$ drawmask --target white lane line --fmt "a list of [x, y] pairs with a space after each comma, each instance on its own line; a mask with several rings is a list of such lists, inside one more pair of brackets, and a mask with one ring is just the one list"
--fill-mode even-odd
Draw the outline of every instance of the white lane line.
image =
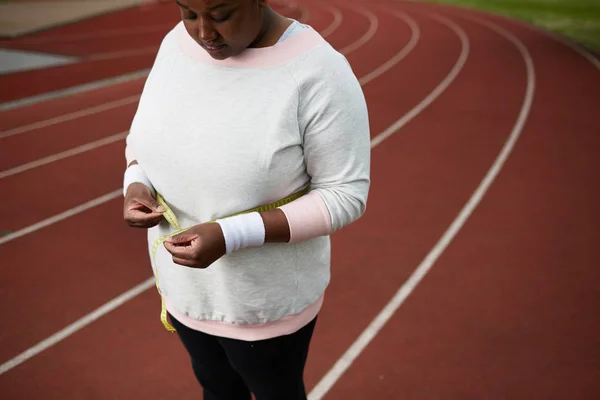
[[411, 30], [411, 37], [407, 45], [398, 53], [393, 57], [366, 75], [360, 78], [361, 85], [365, 85], [374, 79], [378, 77], [393, 67], [410, 53], [416, 46], [420, 38], [420, 30], [416, 21], [406, 14], [401, 12], [392, 12], [392, 15], [403, 20], [408, 25]]
[[0, 139], [20, 134], [47, 127], [61, 123], [92, 115], [117, 108], [125, 105], [132, 104], [138, 101], [141, 95], [137, 94], [132, 96], [108, 102], [73, 112], [67, 113], [59, 116], [36, 122], [0, 132]]
[[2, 103], [0, 105], [0, 111], [6, 111], [46, 101], [53, 100], [77, 94], [79, 94], [120, 84], [130, 81], [147, 77], [149, 73], [150, 69], [148, 68], [137, 71], [92, 82], [42, 94]]
[[356, 41], [345, 47], [340, 50], [340, 52], [347, 55], [354, 51], [355, 51], [367, 43], [373, 38], [377, 31], [379, 26], [379, 21], [377, 17], [371, 11], [362, 8], [356, 7], [357, 11], [368, 18], [369, 22], [369, 26], [367, 32]]
[[87, 210], [107, 202], [123, 195], [122, 189], [118, 189], [75, 207], [38, 222], [27, 227], [2, 237], [0, 237], [0, 246], [11, 241], [49, 226], [75, 215], [79, 214]]
[[470, 49], [470, 45], [468, 37], [462, 29], [450, 20], [443, 18], [436, 18], [455, 32], [459, 37], [461, 41], [461, 53], [456, 63], [449, 73], [432, 92], [417, 105], [402, 117], [373, 139], [373, 145], [376, 146], [393, 134], [425, 109], [445, 91], [455, 79], [463, 68], [467, 60]]
[[332, 13], [334, 18], [331, 24], [321, 31], [321, 35], [325, 38], [329, 36], [335, 32], [341, 25], [343, 21], [343, 15], [340, 9], [336, 7], [328, 5], [324, 5], [322, 6]]
[[[502, 168], [521, 133], [530, 111], [535, 91], [535, 72], [532, 58], [524, 44], [511, 33], [492, 23], [480, 20], [479, 23], [495, 31], [513, 43], [519, 50], [525, 62], [527, 73], [527, 87], [520, 113], [511, 133], [510, 137], [480, 184], [448, 229], [409, 278], [400, 288], [391, 300], [362, 333], [351, 346], [314, 388], [309, 395], [309, 400], [320, 400], [327, 393], [374, 338], [419, 284], [451, 242], [476, 208]], [[456, 28], [461, 29], [449, 20], [447, 22]]]
[[65, 151], [48, 156], [4, 171], [0, 171], [0, 179], [4, 178], [36, 168], [57, 161], [88, 151], [116, 142], [123, 139], [127, 136], [128, 132], [126, 131], [78, 146]]
[[[113, 307], [108, 307], [105, 305], [97, 309], [43, 341], [32, 347], [3, 364], [0, 368], [0, 375], [6, 372], [53, 345], [66, 338], [95, 320], [113, 310], [119, 305], [124, 303], [123, 299], [130, 299], [136, 296], [152, 286], [155, 278], [151, 277], [141, 285], [149, 285], [143, 290], [138, 290], [137, 286], [125, 292], [106, 304], [117, 304]], [[410, 46], [416, 36], [418, 40], [418, 25], [411, 26], [412, 35], [409, 41], [397, 54], [403, 53], [407, 54], [405, 49]], [[99, 199], [93, 200], [100, 204], [122, 195], [122, 189], [119, 189]], [[18, 236], [33, 232], [30, 231]], [[3, 243], [0, 237], [0, 244]], [[93, 319], [88, 318], [93, 315]], [[50, 337], [55, 339], [50, 341]], [[20, 231], [13, 234], [17, 235]], [[374, 146], [372, 141], [371, 147]], [[43, 226], [51, 225], [47, 224]]]
[[111, 300], [100, 307], [49, 337], [43, 340], [12, 359], [0, 365], [0, 375], [12, 369], [38, 354], [49, 348], [98, 319], [122, 305], [128, 301], [152, 287], [155, 282], [154, 278], [149, 278], [121, 295]]

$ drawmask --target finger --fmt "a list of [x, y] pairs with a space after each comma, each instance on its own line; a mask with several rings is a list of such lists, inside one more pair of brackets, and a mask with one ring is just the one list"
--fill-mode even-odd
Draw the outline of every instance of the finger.
[[132, 227], [139, 228], [151, 228], [157, 226], [160, 222], [161, 221], [142, 222], [138, 222], [126, 221], [127, 224]]
[[166, 242], [168, 242], [175, 245], [182, 246], [187, 245], [191, 245], [192, 241], [197, 238], [197, 235], [185, 232], [177, 235], [176, 235], [166, 238]]
[[144, 228], [151, 228], [156, 226], [161, 222], [160, 219], [156, 219], [158, 220], [151, 221], [145, 224], [144, 223]]
[[158, 225], [160, 222], [160, 220], [154, 220], [156, 221], [146, 222], [147, 223], [133, 222], [127, 221], [127, 222], [130, 227], [139, 228], [147, 228], [145, 229], [151, 228]]
[[147, 213], [161, 214], [166, 210], [160, 206], [156, 208], [153, 208], [153, 205], [145, 199], [133, 198], [126, 204], [125, 208], [128, 210], [135, 210]]
[[126, 199], [128, 204], [135, 203], [139, 203], [153, 211], [161, 213], [165, 211], [165, 208], [157, 202], [157, 200], [153, 197], [152, 193], [148, 187], [141, 183], [136, 182], [130, 185], [126, 193]]
[[163, 214], [162, 213], [152, 212], [148, 212], [143, 210], [133, 209], [128, 209], [125, 214], [135, 219], [144, 220], [152, 219], [161, 218]]
[[197, 268], [204, 268], [197, 263], [197, 261], [180, 258], [174, 256], [173, 258], [173, 262], [180, 265], [188, 267]]
[[194, 248], [190, 245], [186, 246], [179, 245], [165, 241], [164, 245], [168, 252], [174, 256], [180, 258], [189, 260], [193, 259], [194, 252]]
[[153, 213], [155, 212], [148, 213], [143, 211], [137, 210], [127, 210], [125, 216], [126, 219], [137, 223], [147, 223], [156, 221], [160, 221], [163, 217], [161, 213]]
[[159, 214], [159, 216], [153, 219], [145, 220], [147, 219], [133, 219], [126, 216], [125, 219], [126, 223], [131, 227], [140, 228], [151, 228], [159, 224], [162, 220], [162, 215]]
[[165, 211], [164, 207], [157, 202], [151, 195], [149, 191], [148, 191], [145, 196], [136, 197], [135, 200], [136, 200], [145, 206], [157, 213], [162, 213]]

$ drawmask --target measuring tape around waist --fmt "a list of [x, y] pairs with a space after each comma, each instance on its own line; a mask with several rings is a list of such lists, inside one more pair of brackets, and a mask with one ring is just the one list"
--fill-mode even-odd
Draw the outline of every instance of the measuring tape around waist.
[[[166, 239], [186, 231], [191, 228], [182, 228], [177, 218], [172, 210], [161, 195], [157, 192], [156, 200], [165, 210], [162, 215], [175, 231], [167, 235], [161, 236], [154, 241], [151, 250], [152, 263], [155, 269], [155, 285], [161, 297], [161, 311], [160, 318], [163, 325], [168, 332], [175, 332], [175, 328], [169, 323], [167, 316], [167, 312], [163, 296], [160, 290], [158, 275], [158, 266], [156, 263], [156, 253], [160, 245], [164, 243]], [[272, 203], [250, 209], [224, 217], [225, 218], [253, 212], [262, 212], [274, 210], [297, 199], [306, 194], [309, 190], [311, 186], [307, 186], [305, 189]], [[215, 222], [216, 219], [206, 222]]]

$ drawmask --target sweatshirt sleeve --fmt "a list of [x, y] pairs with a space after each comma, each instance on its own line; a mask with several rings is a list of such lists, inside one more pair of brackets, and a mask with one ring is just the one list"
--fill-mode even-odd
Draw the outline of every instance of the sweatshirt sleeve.
[[370, 132], [367, 105], [360, 84], [345, 57], [331, 48], [319, 65], [312, 67], [312, 74], [303, 73], [307, 77], [299, 83], [299, 123], [302, 134], [306, 170], [311, 179], [311, 190], [321, 196], [331, 216], [331, 233], [357, 220], [365, 212], [370, 184]]
[[138, 114], [145, 101], [147, 96], [152, 97], [152, 95], [148, 95], [148, 90], [153, 86], [160, 85], [161, 76], [166, 73], [164, 71], [169, 69], [173, 63], [175, 58], [172, 54], [176, 43], [176, 39], [175, 35], [178, 28], [183, 29], [179, 26], [183, 23], [180, 22], [164, 36], [161, 42], [152, 65], [147, 77], [138, 103], [137, 108], [130, 126], [130, 130], [125, 141], [125, 159], [127, 167], [136, 157], [131, 142], [132, 135], [140, 135], [144, 133], [138, 131], [137, 124]]

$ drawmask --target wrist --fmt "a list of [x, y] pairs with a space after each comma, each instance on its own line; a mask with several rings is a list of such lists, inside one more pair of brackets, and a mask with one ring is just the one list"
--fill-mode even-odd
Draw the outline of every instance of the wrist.
[[135, 163], [137, 164], [130, 165], [126, 170], [124, 174], [123, 181], [123, 195], [125, 196], [128, 188], [131, 184], [136, 183], [141, 183], [148, 187], [152, 193], [153, 196], [155, 196], [156, 192], [152, 184], [149, 179], [141, 168], [139, 164]]
[[255, 212], [230, 217], [216, 220], [215, 222], [219, 224], [221, 228], [225, 242], [226, 254], [229, 254], [243, 248], [260, 246], [265, 243], [265, 227], [264, 222], [260, 214]]

